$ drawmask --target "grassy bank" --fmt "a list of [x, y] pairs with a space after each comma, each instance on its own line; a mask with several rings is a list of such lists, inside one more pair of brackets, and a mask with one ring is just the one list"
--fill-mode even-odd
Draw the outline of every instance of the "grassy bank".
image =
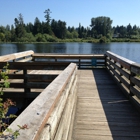
[[30, 41], [32, 42], [28, 41], [24, 42], [25, 41], [21, 42], [0, 42], [1, 43], [59, 43], [74, 42], [78, 42], [93, 43], [102, 43], [117, 42], [140, 42], [140, 39], [136, 39], [122, 38], [113, 38], [109, 40], [109, 39], [102, 38], [98, 39], [92, 38], [77, 38], [73, 39], [57, 39], [54, 41], [38, 41], [40, 42], [34, 41]]
[[140, 39], [135, 39], [123, 38], [114, 38], [110, 41], [113, 42], [140, 42]]

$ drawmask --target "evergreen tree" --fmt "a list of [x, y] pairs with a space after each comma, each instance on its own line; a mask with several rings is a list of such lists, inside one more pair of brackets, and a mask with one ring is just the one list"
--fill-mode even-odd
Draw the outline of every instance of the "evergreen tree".
[[44, 33], [52, 35], [53, 33], [51, 29], [50, 23], [51, 21], [50, 13], [51, 13], [50, 9], [46, 9], [48, 10], [45, 10], [44, 14], [45, 12], [45, 16], [44, 16], [46, 20], [46, 23], [43, 28]]
[[42, 26], [40, 20], [39, 21], [38, 17], [36, 17], [34, 22], [33, 31], [34, 36], [35, 35], [39, 33], [42, 33], [42, 27], [41, 29]]
[[24, 22], [22, 14], [21, 15], [20, 13], [18, 18], [15, 18], [15, 28], [16, 26], [15, 31], [16, 37], [20, 39], [20, 38], [24, 37], [25, 33], [26, 33], [24, 25]]

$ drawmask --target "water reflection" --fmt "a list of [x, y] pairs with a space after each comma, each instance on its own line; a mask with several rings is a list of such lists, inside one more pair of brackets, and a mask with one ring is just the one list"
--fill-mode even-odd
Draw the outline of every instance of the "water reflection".
[[92, 44], [92, 52], [90, 53], [97, 54], [105, 54], [106, 51], [110, 50], [110, 44]]
[[133, 61], [140, 63], [140, 54], [139, 56], [140, 48], [140, 43], [109, 43], [105, 44], [83, 43], [51, 43], [41, 44], [38, 43], [34, 44], [0, 44], [0, 55], [2, 55], [19, 52], [28, 50], [32, 50], [37, 53], [57, 53], [74, 54], [103, 54], [108, 50], [113, 52], [117, 54], [127, 58]]

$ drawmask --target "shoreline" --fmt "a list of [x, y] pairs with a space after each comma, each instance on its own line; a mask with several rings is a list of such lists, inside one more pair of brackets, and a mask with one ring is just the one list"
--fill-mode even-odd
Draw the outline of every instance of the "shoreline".
[[134, 39], [120, 38], [114, 38], [110, 40], [105, 40], [107, 41], [100, 42], [100, 39], [93, 39], [95, 38], [91, 39], [83, 39], [85, 38], [81, 39], [80, 38], [76, 39], [58, 39], [58, 41], [54, 42], [46, 42], [48, 41], [44, 42], [0, 42], [0, 44], [4, 44], [2, 43], [9, 44], [7, 43], [16, 44], [14, 43], [20, 44], [24, 44], [29, 43], [34, 44], [35, 43], [36, 44], [49, 43], [47, 44], [52, 43], [68, 43], [66, 42], [71, 43], [75, 43], [73, 42], [82, 43], [107, 43], [118, 42], [116, 43], [123, 42], [140, 42], [140, 39]]

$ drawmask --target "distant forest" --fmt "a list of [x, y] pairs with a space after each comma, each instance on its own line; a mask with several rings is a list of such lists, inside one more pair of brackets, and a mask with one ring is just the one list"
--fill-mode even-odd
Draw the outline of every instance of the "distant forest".
[[91, 18], [91, 22], [89, 26], [90, 27], [83, 27], [79, 22], [79, 27], [75, 28], [75, 27], [66, 26], [66, 22], [64, 21], [52, 19], [50, 15], [51, 13], [50, 9], [46, 9], [44, 13], [45, 22], [41, 22], [38, 17], [35, 18], [34, 23], [29, 23], [25, 24], [24, 21], [22, 13], [21, 15], [20, 13], [18, 17], [14, 19], [14, 25], [0, 26], [0, 42], [68, 42], [68, 41], [72, 42], [76, 42], [76, 41], [80, 42], [84, 41], [85, 42], [100, 42], [121, 41], [140, 41], [140, 29], [137, 25], [132, 26], [129, 24], [126, 26], [120, 26], [112, 27], [112, 23], [113, 21], [108, 17], [102, 16], [94, 18]]

